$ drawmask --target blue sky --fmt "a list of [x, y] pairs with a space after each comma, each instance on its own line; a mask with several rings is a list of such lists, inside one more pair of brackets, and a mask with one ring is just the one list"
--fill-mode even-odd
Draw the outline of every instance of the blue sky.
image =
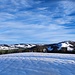
[[11, 43], [51, 43], [58, 42], [62, 41], [69, 40], [75, 41], [75, 1], [73, 0], [0, 0], [0, 43], [6, 43], [10, 44]]

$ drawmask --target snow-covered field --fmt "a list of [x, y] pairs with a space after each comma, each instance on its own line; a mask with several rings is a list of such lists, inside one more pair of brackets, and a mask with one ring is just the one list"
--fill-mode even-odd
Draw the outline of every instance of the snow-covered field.
[[32, 53], [20, 53], [12, 54], [0, 55], [0, 75], [75, 75], [75, 55], [73, 54], [65, 54], [51, 53], [34, 53], [30, 52]]

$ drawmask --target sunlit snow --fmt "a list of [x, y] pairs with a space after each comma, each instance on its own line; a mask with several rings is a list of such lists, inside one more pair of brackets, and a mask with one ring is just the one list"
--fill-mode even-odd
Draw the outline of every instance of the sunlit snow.
[[34, 53], [30, 52], [32, 53], [21, 53], [11, 54], [1, 55], [0, 58], [0, 75], [75, 75], [75, 55], [73, 54], [61, 54], [55, 53], [57, 54], [53, 53]]

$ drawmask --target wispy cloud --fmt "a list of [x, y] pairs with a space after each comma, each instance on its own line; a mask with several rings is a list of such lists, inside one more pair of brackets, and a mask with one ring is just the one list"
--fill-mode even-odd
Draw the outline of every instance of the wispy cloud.
[[45, 10], [49, 7], [40, 7], [42, 8], [37, 8], [37, 10]]
[[[36, 24], [30, 25], [26, 25], [22, 23], [13, 22], [15, 23], [10, 22], [12, 23], [10, 24], [11, 23], [7, 24], [9, 23], [5, 23], [6, 26], [5, 27], [8, 28], [8, 29], [0, 33], [0, 35], [5, 37], [5, 39], [10, 39], [8, 40], [13, 39], [17, 39], [14, 41], [20, 40], [20, 42], [22, 42], [25, 40], [21, 41], [23, 40], [20, 38], [26, 39], [24, 40], [29, 39], [28, 42], [31, 42], [30, 38], [31, 39], [33, 40], [32, 43], [34, 43], [37, 39], [40, 44], [40, 41], [44, 42], [42, 43], [47, 42], [51, 40], [52, 41], [54, 39], [56, 39], [56, 42], [59, 37], [62, 39], [64, 37], [69, 35], [70, 37], [70, 34], [68, 34], [74, 30], [70, 30], [70, 31], [65, 29], [67, 28], [64, 26], [54, 24], [56, 25], [52, 25], [52, 24], [47, 26], [45, 25], [34, 25]], [[4, 26], [3, 27], [2, 29], [4, 29]], [[19, 26], [16, 26], [17, 25]], [[60, 39], [59, 40], [60, 42]]]
[[74, 36], [75, 32], [74, 30], [75, 28], [74, 23], [75, 23], [74, 19], [75, 21], [74, 14], [73, 16], [71, 15], [70, 14], [75, 12], [75, 6], [73, 1], [66, 1], [68, 0], [64, 1], [63, 0], [61, 1], [53, 1], [49, 2], [51, 1], [46, 1], [44, 2], [40, 0], [35, 1], [33, 0], [30, 1], [26, 0], [10, 0], [10, 2], [9, 2], [5, 0], [4, 2], [1, 0], [0, 1], [0, 5], [1, 3], [0, 10], [1, 8], [0, 15], [0, 41], [4, 43], [5, 42], [9, 43], [13, 42], [18, 43], [18, 42], [35, 43], [48, 43], [61, 41], [68, 40], [74, 40], [75, 34]]
[[[59, 7], [63, 8], [61, 10], [65, 13], [64, 14], [68, 15], [69, 14], [73, 12], [75, 12], [74, 8], [75, 6], [75, 2], [74, 1], [70, 1], [66, 0], [68, 1], [60, 1], [59, 3]], [[63, 10], [64, 10], [65, 11], [63, 11]]]

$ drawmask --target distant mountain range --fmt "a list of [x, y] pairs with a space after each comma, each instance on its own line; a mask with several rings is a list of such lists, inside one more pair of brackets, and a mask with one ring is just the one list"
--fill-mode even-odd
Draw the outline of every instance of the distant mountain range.
[[47, 53], [52, 52], [58, 52], [62, 53], [62, 52], [66, 53], [67, 52], [71, 53], [75, 53], [75, 41], [65, 41], [61, 42], [52, 44], [39, 44], [41, 45], [37, 44], [23, 44], [25, 43], [19, 44], [9, 44], [11, 45], [5, 44], [0, 44], [0, 54], [13, 53], [17, 52], [15, 53], [20, 52], [49, 52]]

